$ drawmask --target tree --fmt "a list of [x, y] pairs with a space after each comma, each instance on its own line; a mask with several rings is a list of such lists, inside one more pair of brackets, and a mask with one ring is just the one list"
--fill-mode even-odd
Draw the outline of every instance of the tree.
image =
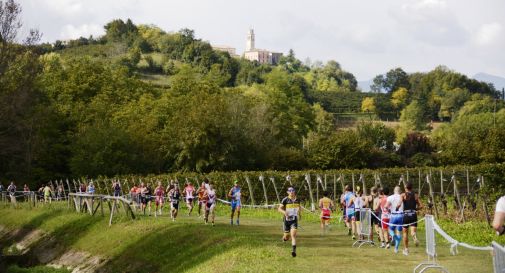
[[112, 42], [127, 42], [128, 44], [132, 44], [138, 34], [138, 29], [129, 18], [126, 22], [120, 19], [115, 19], [104, 26], [105, 31], [106, 33], [107, 41]]
[[402, 109], [407, 105], [408, 99], [408, 91], [406, 88], [402, 87], [399, 88], [391, 94], [391, 103], [395, 109]]
[[370, 113], [374, 113], [376, 109], [375, 102], [374, 98], [370, 97], [365, 97], [362, 102], [361, 108], [362, 112]]
[[395, 68], [387, 72], [386, 75], [378, 75], [373, 79], [373, 83], [370, 87], [373, 92], [379, 93], [383, 91], [390, 93], [396, 90], [401, 87], [408, 89], [410, 88], [409, 75], [404, 71], [400, 68]]

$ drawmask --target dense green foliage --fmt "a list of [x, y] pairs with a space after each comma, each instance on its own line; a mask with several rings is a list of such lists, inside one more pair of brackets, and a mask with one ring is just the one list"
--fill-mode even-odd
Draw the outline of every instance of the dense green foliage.
[[[224, 52], [213, 50], [209, 43], [195, 37], [194, 31], [185, 28], [177, 32], [167, 32], [153, 25], [136, 25], [130, 20], [115, 19], [105, 25], [106, 34], [102, 37], [81, 38], [63, 43], [34, 45], [37, 36], [35, 31], [25, 44], [15, 43], [16, 34], [0, 41], [0, 179], [14, 179], [34, 183], [56, 177], [162, 173], [173, 171], [194, 171], [201, 172], [243, 170], [287, 169], [368, 168], [422, 165], [495, 163], [504, 161], [503, 103], [494, 101], [496, 90], [490, 85], [476, 81], [443, 67], [424, 73], [407, 74], [400, 67], [376, 78], [374, 90], [388, 93], [358, 93], [356, 79], [336, 61], [302, 63], [292, 50], [275, 65], [261, 64], [234, 57]], [[344, 128], [340, 114], [361, 114], [364, 119], [400, 119], [400, 127], [392, 128], [376, 122], [361, 122], [351, 128]], [[450, 121], [432, 134], [429, 123], [432, 119]], [[14, 21], [4, 23], [14, 29], [20, 28]]]

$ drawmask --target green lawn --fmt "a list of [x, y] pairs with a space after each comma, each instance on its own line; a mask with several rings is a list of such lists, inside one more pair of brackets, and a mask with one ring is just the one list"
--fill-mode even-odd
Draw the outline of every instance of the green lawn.
[[[108, 218], [77, 213], [67, 210], [65, 204], [53, 204], [51, 208], [47, 207], [13, 209], [0, 205], [0, 226], [0, 243], [6, 255], [15, 241], [20, 241], [33, 229], [44, 230], [45, 237], [33, 243], [32, 250], [54, 248], [57, 253], [62, 253], [70, 249], [90, 253], [106, 260], [101, 267], [102, 272], [350, 272], [411, 272], [417, 264], [425, 259], [424, 244], [417, 248], [411, 247], [411, 255], [394, 254], [392, 250], [381, 249], [376, 247], [352, 248], [352, 239], [346, 235], [342, 224], [333, 223], [331, 230], [326, 236], [321, 236], [317, 222], [317, 216], [305, 214], [299, 231], [298, 257], [294, 258], [290, 257], [290, 244], [281, 242], [281, 223], [279, 215], [273, 210], [242, 210], [241, 226], [230, 226], [228, 216], [229, 208], [222, 206], [217, 209], [217, 226], [204, 225], [202, 220], [195, 215], [188, 217], [184, 207], [176, 222], [171, 222], [166, 209], [163, 216], [158, 218], [142, 216], [133, 221], [117, 217], [112, 227], [108, 227]], [[439, 262], [453, 272], [492, 272], [492, 260], [490, 252], [472, 251], [461, 248], [458, 256], [450, 256], [449, 245], [438, 237]], [[16, 236], [8, 235], [14, 229], [22, 230]], [[420, 239], [424, 240], [424, 232], [420, 230]], [[471, 231], [472, 237], [479, 233]], [[464, 233], [457, 234], [464, 237]]]

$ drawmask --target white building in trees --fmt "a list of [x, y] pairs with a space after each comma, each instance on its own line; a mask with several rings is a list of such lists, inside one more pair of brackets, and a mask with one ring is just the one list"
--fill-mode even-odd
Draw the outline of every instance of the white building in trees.
[[268, 50], [260, 49], [255, 48], [255, 37], [254, 30], [250, 29], [247, 36], [246, 49], [244, 53], [244, 58], [251, 61], [256, 61], [262, 64], [278, 64], [279, 60], [283, 53], [272, 52]]

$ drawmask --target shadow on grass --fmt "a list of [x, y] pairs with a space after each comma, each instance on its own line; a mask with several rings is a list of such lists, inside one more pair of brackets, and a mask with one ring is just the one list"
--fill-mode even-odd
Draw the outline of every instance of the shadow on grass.
[[165, 228], [153, 231], [151, 234], [147, 234], [136, 241], [127, 246], [126, 250], [109, 260], [98, 272], [184, 272], [200, 265], [216, 256], [239, 247], [253, 248], [261, 245], [261, 241], [268, 241], [273, 242], [271, 238], [265, 240], [268, 235], [261, 237], [256, 237], [258, 233], [247, 233], [247, 231], [234, 231], [230, 232], [229, 227], [219, 226], [214, 227], [198, 224], [189, 224], [172, 226], [169, 225]]

